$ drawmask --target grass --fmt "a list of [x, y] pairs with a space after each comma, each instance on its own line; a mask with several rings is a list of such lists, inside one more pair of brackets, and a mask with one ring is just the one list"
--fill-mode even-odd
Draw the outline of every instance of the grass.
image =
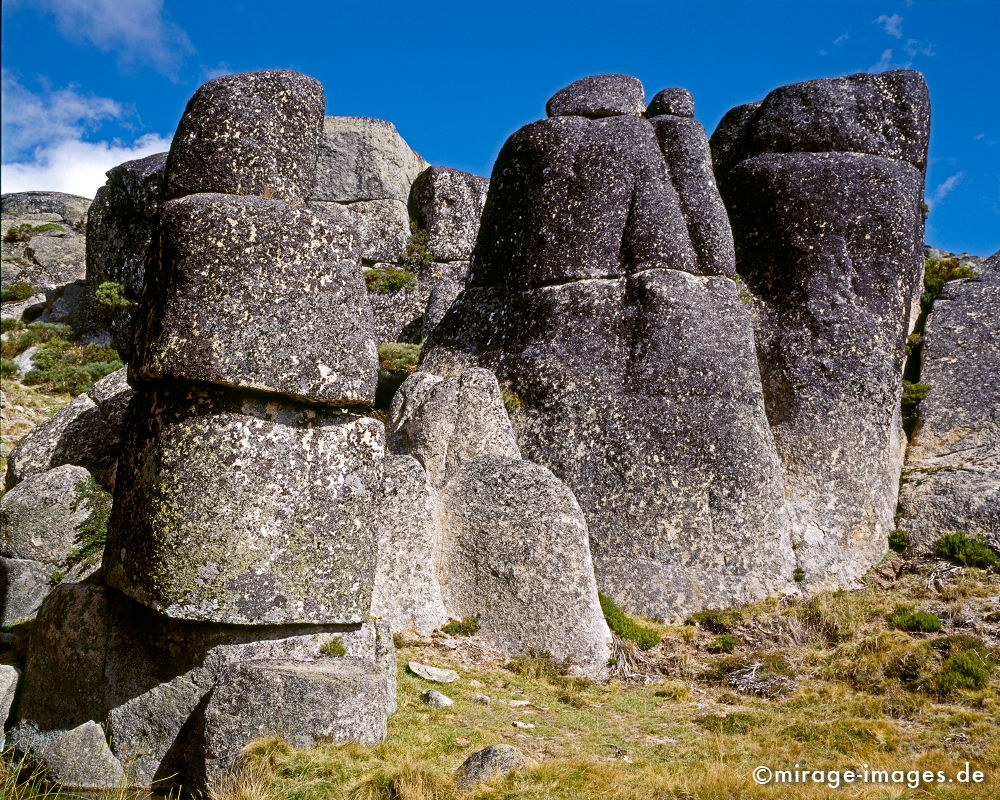
[[963, 532], [955, 532], [944, 535], [937, 539], [935, 546], [937, 553], [941, 556], [963, 566], [969, 566], [987, 569], [1000, 570], [1000, 557], [990, 547], [980, 540], [972, 538]]
[[399, 291], [410, 291], [416, 288], [417, 282], [416, 275], [411, 271], [395, 267], [390, 267], [385, 269], [365, 269], [364, 274], [367, 291], [373, 294], [387, 294]]
[[347, 651], [340, 636], [336, 636], [328, 642], [321, 646], [320, 651], [322, 655], [329, 657], [340, 657], [346, 655]]
[[939, 631], [942, 626], [941, 620], [936, 616], [927, 612], [916, 610], [906, 605], [897, 605], [893, 611], [888, 617], [888, 621], [891, 626], [902, 631], [930, 633]]
[[905, 530], [899, 529], [895, 529], [888, 535], [888, 544], [890, 549], [896, 552], [902, 552], [905, 548], [909, 546], [910, 542], [909, 534]]
[[415, 271], [430, 266], [432, 262], [427, 246], [429, 232], [418, 227], [416, 222], [411, 222], [410, 226], [411, 234], [400, 262], [410, 269]]
[[738, 641], [735, 636], [728, 634], [720, 634], [715, 636], [713, 640], [706, 647], [707, 652], [712, 653], [732, 653], [738, 645]]
[[24, 281], [20, 281], [0, 289], [0, 302], [5, 303], [14, 303], [24, 301], [36, 294], [35, 288], [29, 283]]
[[11, 359], [31, 347], [39, 348], [33, 358], [34, 367], [22, 377], [23, 384], [41, 387], [45, 392], [57, 394], [67, 393], [76, 395], [88, 390], [97, 380], [121, 368], [122, 363], [116, 350], [106, 345], [84, 344], [75, 341], [70, 326], [39, 322], [34, 322], [24, 326], [11, 325], [0, 346], [0, 357]]
[[477, 616], [467, 616], [457, 620], [453, 620], [441, 627], [441, 631], [448, 634], [467, 636], [473, 635], [480, 630], [480, 623]]
[[633, 642], [642, 650], [648, 650], [656, 646], [661, 641], [661, 635], [657, 630], [640, 624], [630, 617], [607, 595], [599, 594], [599, 599], [602, 611], [609, 627], [623, 639]]
[[50, 231], [64, 232], [66, 228], [56, 223], [46, 223], [38, 225], [33, 225], [29, 223], [24, 223], [19, 225], [13, 226], [8, 230], [4, 236], [4, 241], [10, 243], [20, 243], [29, 241], [33, 236]]
[[77, 527], [76, 544], [66, 558], [66, 566], [71, 567], [76, 565], [91, 566], [97, 563], [102, 557], [107, 537], [107, 530], [112, 507], [112, 496], [92, 476], [75, 484], [75, 505], [86, 503], [90, 510], [88, 515]]
[[49, 393], [36, 386], [26, 386], [18, 380], [5, 378], [3, 382], [3, 390], [6, 402], [0, 412], [2, 419], [0, 426], [0, 476], [6, 471], [7, 456], [17, 442], [22, 438], [35, 426], [49, 417], [72, 400], [73, 396], [66, 393]]
[[522, 401], [519, 395], [516, 391], [504, 391], [502, 394], [502, 398], [504, 406], [509, 416], [514, 414], [522, 405]]

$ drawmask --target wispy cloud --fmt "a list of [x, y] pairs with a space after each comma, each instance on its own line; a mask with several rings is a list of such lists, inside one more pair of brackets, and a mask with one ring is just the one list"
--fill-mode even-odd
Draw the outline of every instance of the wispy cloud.
[[913, 61], [900, 62], [898, 63], [893, 61], [894, 50], [891, 48], [886, 48], [882, 53], [879, 61], [869, 68], [868, 72], [877, 72], [892, 69], [909, 68]]
[[885, 33], [896, 38], [902, 38], [903, 35], [901, 25], [903, 17], [895, 13], [891, 15], [881, 15], [875, 19], [875, 23], [881, 26]]
[[156, 134], [147, 134], [131, 141], [110, 140], [87, 141], [85, 137], [101, 122], [126, 119], [134, 114], [131, 108], [112, 99], [83, 94], [72, 86], [39, 94], [27, 90], [9, 71], [4, 70], [2, 76], [3, 163], [0, 167], [0, 183], [4, 192], [35, 190], [63, 191], [91, 198], [105, 180], [105, 172], [119, 163], [169, 149], [169, 140]]
[[963, 181], [965, 174], [964, 170], [950, 176], [937, 186], [931, 198], [931, 205], [940, 203]]
[[162, 0], [34, 0], [7, 0], [8, 5], [30, 5], [34, 10], [54, 14], [60, 32], [70, 40], [89, 42], [101, 50], [116, 52], [124, 63], [136, 62], [149, 63], [164, 74], [174, 77], [185, 57], [194, 50], [187, 35], [180, 27], [165, 18]]
[[904, 51], [912, 58], [918, 55], [932, 56], [936, 53], [933, 43], [910, 38], [903, 47]]
[[835, 46], [842, 46], [850, 37], [849, 32], [845, 32], [832, 41]]

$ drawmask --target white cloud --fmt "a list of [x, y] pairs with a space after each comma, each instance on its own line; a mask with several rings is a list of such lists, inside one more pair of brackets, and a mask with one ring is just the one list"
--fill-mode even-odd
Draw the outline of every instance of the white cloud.
[[965, 172], [961, 171], [950, 176], [943, 181], [935, 190], [931, 199], [931, 205], [939, 203], [961, 183], [965, 176]]
[[891, 15], [881, 15], [874, 21], [881, 26], [885, 33], [896, 38], [902, 38], [901, 24], [904, 19], [899, 15], [895, 13]]
[[32, 161], [21, 163], [4, 163], [0, 168], [0, 183], [3, 193], [36, 190], [65, 192], [91, 198], [106, 181], [106, 171], [121, 163], [167, 150], [171, 141], [156, 134], [146, 134], [130, 144], [118, 142], [90, 142], [69, 139], [36, 149]]
[[840, 46], [850, 38], [849, 32], [845, 32], [836, 38], [832, 43], [836, 46]]
[[36, 10], [53, 14], [61, 33], [69, 39], [89, 42], [101, 50], [117, 52], [124, 62], [149, 62], [164, 74], [173, 76], [186, 55], [194, 51], [187, 34], [179, 27], [163, 17], [163, 0], [43, 0], [15, 0], [18, 4], [29, 5]]

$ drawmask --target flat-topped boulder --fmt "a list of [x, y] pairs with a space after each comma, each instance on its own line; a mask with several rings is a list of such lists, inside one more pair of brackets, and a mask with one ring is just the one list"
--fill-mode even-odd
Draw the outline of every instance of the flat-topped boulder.
[[622, 115], [629, 116], [642, 116], [645, 108], [644, 86], [636, 77], [620, 74], [605, 74], [586, 77], [573, 82], [552, 96], [546, 104], [546, 112], [549, 117], [575, 115], [593, 118]]
[[296, 203], [303, 203], [312, 192], [315, 181], [319, 140], [322, 131], [325, 97], [322, 85], [314, 78], [288, 70], [266, 70], [221, 76], [204, 83], [189, 101], [173, 138], [165, 173], [165, 200], [198, 193], [223, 193], [237, 195], [259, 195]]
[[489, 185], [488, 179], [452, 168], [433, 166], [421, 173], [413, 183], [409, 203], [417, 227], [427, 231], [427, 252], [434, 261], [464, 261], [471, 258]]
[[646, 110], [646, 116], [650, 118], [662, 115], [670, 115], [689, 118], [694, 116], [694, 100], [692, 95], [688, 90], [681, 88], [666, 88], [657, 93], [650, 102]]

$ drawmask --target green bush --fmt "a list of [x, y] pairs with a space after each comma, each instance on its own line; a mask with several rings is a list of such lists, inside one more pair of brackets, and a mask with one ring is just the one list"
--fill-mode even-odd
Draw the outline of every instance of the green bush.
[[78, 394], [86, 391], [98, 380], [123, 366], [116, 350], [109, 346], [92, 344], [82, 346], [55, 337], [43, 344], [34, 357], [34, 367], [23, 378], [24, 384], [41, 386], [50, 392]]
[[70, 567], [76, 565], [90, 566], [97, 563], [102, 557], [107, 537], [108, 524], [112, 507], [112, 497], [92, 476], [75, 484], [75, 506], [86, 503], [89, 508], [89, 514], [77, 527], [74, 549], [66, 556], [66, 565]]
[[411, 235], [400, 262], [414, 270], [429, 266], [433, 263], [427, 248], [429, 234], [427, 230], [420, 229], [415, 221], [410, 223]]
[[320, 647], [320, 653], [325, 656], [330, 657], [341, 657], [346, 655], [347, 651], [340, 636], [336, 636], [328, 642]]
[[804, 569], [800, 567], [795, 567], [793, 571], [792, 575], [795, 582], [803, 582], [805, 578], [805, 573]]
[[723, 653], [727, 654], [733, 652], [738, 644], [736, 637], [730, 634], [720, 634], [715, 636], [713, 640], [707, 645], [706, 650], [710, 653]]
[[939, 696], [946, 697], [962, 690], [980, 690], [987, 686], [996, 668], [995, 662], [985, 650], [972, 649], [958, 652], [947, 657], [933, 678], [932, 683], [934, 689]]
[[19, 369], [16, 363], [12, 359], [0, 358], [0, 378], [11, 378], [19, 374]]
[[64, 232], [66, 228], [56, 223], [46, 223], [39, 225], [33, 225], [29, 223], [25, 223], [11, 227], [4, 236], [4, 241], [11, 243], [16, 243], [27, 242], [34, 236], [38, 234], [50, 231]]
[[366, 269], [364, 275], [367, 291], [373, 294], [386, 294], [402, 290], [409, 291], [416, 287], [416, 275], [410, 271], [394, 267], [383, 269]]
[[992, 568], [1000, 571], [1000, 557], [984, 542], [972, 538], [963, 532], [954, 532], [939, 537], [935, 544], [936, 552], [941, 556], [963, 566], [969, 566], [987, 569]]
[[926, 398], [932, 387], [927, 384], [918, 382], [914, 383], [904, 380], [901, 403], [902, 419], [909, 433], [917, 420], [920, 402]]
[[107, 281], [100, 284], [95, 291], [95, 296], [99, 304], [109, 309], [120, 309], [129, 307], [131, 303], [125, 295], [125, 287], [120, 283]]
[[522, 404], [521, 398], [516, 391], [504, 391], [502, 394], [503, 404], [509, 416], [520, 408]]
[[897, 552], [900, 552], [910, 545], [909, 534], [901, 529], [896, 529], [891, 531], [888, 537], [888, 544], [890, 549]]
[[936, 616], [925, 611], [915, 610], [910, 606], [897, 605], [894, 610], [888, 617], [888, 622], [897, 629], [910, 632], [935, 632], [941, 629], [941, 620]]
[[949, 258], [941, 259], [927, 258], [925, 262], [924, 285], [924, 292], [921, 297], [922, 304], [925, 308], [930, 306], [940, 293], [946, 282], [969, 277], [976, 275], [975, 270], [967, 266], [961, 265], [957, 258]]
[[599, 592], [599, 601], [605, 618], [609, 627], [622, 638], [633, 642], [642, 650], [647, 650], [657, 645], [661, 639], [661, 635], [654, 629], [641, 625], [627, 615], [611, 598]]
[[742, 621], [742, 616], [738, 611], [731, 609], [708, 609], [692, 613], [688, 620], [688, 624], [697, 624], [714, 633], [726, 633]]
[[960, 652], [977, 649], [985, 650], [986, 646], [982, 639], [976, 636], [965, 634], [953, 634], [937, 638], [929, 643], [932, 647], [940, 652], [945, 656]]
[[459, 620], [453, 620], [442, 626], [441, 631], [448, 634], [468, 636], [477, 633], [480, 629], [480, 624], [477, 616], [466, 616]]
[[25, 329], [25, 324], [21, 321], [13, 318], [5, 317], [0, 320], [0, 333], [5, 333], [19, 331]]
[[387, 410], [398, 388], [406, 378], [415, 371], [420, 359], [422, 344], [406, 343], [383, 343], [378, 346], [379, 362], [378, 381], [376, 391], [375, 405], [377, 409]]
[[0, 345], [0, 355], [10, 358], [19, 354], [30, 347], [57, 340], [68, 344], [68, 340], [72, 337], [72, 329], [68, 326], [42, 322], [33, 322], [28, 325], [11, 326], [9, 330], [17, 335], [6, 338]]
[[35, 295], [36, 291], [30, 283], [24, 281], [20, 281], [0, 289], [0, 302], [5, 303], [14, 303], [23, 301]]

